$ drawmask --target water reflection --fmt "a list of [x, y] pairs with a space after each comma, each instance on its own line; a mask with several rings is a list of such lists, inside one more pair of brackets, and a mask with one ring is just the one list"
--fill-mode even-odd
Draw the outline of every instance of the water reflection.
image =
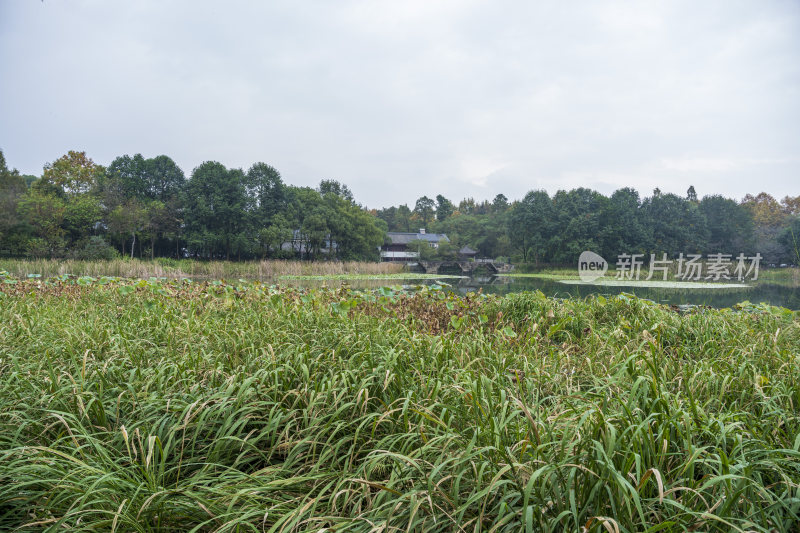
[[566, 285], [550, 279], [534, 278], [514, 278], [498, 276], [477, 276], [469, 278], [454, 278], [443, 280], [422, 279], [393, 282], [385, 280], [318, 281], [305, 280], [292, 282], [293, 285], [308, 287], [334, 287], [345, 285], [358, 289], [369, 288], [377, 288], [391, 284], [403, 284], [408, 285], [441, 283], [445, 282], [458, 292], [464, 294], [482, 289], [483, 293], [504, 294], [516, 292], [541, 290], [546, 295], [556, 297], [575, 297], [582, 298], [594, 294], [612, 296], [624, 292], [661, 303], [679, 305], [683, 304], [706, 305], [719, 308], [732, 306], [746, 300], [755, 303], [765, 303], [800, 311], [800, 288], [777, 284], [761, 283], [747, 288], [712, 289], [645, 287], [640, 288], [581, 285]]
[[800, 288], [777, 284], [764, 283], [742, 288], [710, 289], [652, 287], [619, 287], [580, 285], [566, 285], [553, 280], [530, 278], [505, 278], [511, 280], [510, 283], [485, 285], [484, 292], [503, 294], [522, 291], [539, 290], [549, 296], [565, 297], [570, 296], [582, 298], [592, 294], [615, 295], [624, 292], [662, 303], [679, 305], [683, 304], [706, 305], [719, 308], [732, 306], [746, 300], [756, 303], [762, 302], [795, 310], [800, 310]]

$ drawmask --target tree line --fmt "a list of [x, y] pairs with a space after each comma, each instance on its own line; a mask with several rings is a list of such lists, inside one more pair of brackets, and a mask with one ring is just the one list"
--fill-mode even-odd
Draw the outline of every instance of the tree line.
[[8, 256], [95, 259], [118, 257], [192, 257], [210, 259], [296, 258], [309, 259], [376, 260], [386, 231], [385, 224], [356, 203], [349, 188], [335, 180], [322, 180], [317, 188], [291, 186], [284, 183], [279, 172], [267, 163], [255, 163], [246, 171], [209, 160], [195, 168], [188, 179], [172, 159], [164, 155], [148, 159], [139, 154], [118, 156], [107, 167], [97, 164], [83, 152], [71, 151], [45, 167], [41, 176], [27, 176], [9, 168], [0, 150], [0, 254]]
[[800, 263], [800, 196], [777, 200], [766, 192], [737, 201], [716, 194], [700, 198], [691, 186], [684, 197], [655, 190], [645, 198], [632, 188], [619, 189], [609, 196], [583, 187], [551, 195], [541, 189], [528, 192], [521, 200], [510, 201], [501, 193], [491, 201], [462, 200], [457, 204], [442, 195], [420, 197], [412, 209], [406, 204], [370, 211], [357, 204], [349, 187], [335, 180], [322, 180], [317, 188], [288, 186], [274, 167], [260, 161], [245, 171], [208, 160], [193, 170], [189, 178], [168, 155], [145, 159], [141, 154], [117, 156], [107, 167], [97, 164], [83, 152], [72, 151], [45, 166], [41, 176], [23, 175], [8, 167], [0, 150], [0, 255], [95, 259], [117, 257], [191, 257], [211, 259], [279, 258], [376, 260], [387, 231], [417, 232], [419, 228], [448, 235], [450, 242], [434, 250], [425, 243], [417, 243], [423, 258], [453, 259], [463, 245], [475, 249], [479, 256], [535, 264], [573, 264], [583, 250], [593, 250], [610, 260], [622, 253], [761, 253], [766, 263]]
[[375, 215], [385, 221], [390, 231], [413, 232], [424, 226], [429, 232], [446, 233], [451, 242], [434, 250], [421, 246], [420, 251], [432, 259], [454, 258], [462, 246], [472, 247], [482, 257], [507, 258], [517, 263], [573, 265], [582, 251], [593, 250], [612, 262], [618, 254], [685, 253], [762, 254], [767, 264], [797, 264], [800, 260], [800, 197], [786, 197], [779, 201], [767, 193], [748, 195], [740, 202], [718, 195], [710, 195], [699, 199], [694, 187], [690, 187], [685, 197], [654, 190], [651, 196], [643, 198], [633, 188], [622, 188], [607, 196], [586, 188], [559, 191], [551, 196], [544, 190], [530, 191], [521, 200], [509, 202], [505, 195], [499, 194], [491, 201], [478, 202], [470, 198], [462, 200], [458, 205], [441, 195], [432, 198], [425, 196], [419, 197], [412, 210], [407, 204], [377, 210]]

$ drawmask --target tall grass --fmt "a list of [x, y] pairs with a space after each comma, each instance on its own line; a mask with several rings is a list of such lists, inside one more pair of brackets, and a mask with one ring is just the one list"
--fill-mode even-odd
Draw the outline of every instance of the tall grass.
[[109, 276], [133, 278], [165, 277], [171, 279], [189, 278], [212, 279], [244, 279], [264, 281], [276, 279], [281, 276], [362, 274], [371, 275], [397, 273], [402, 271], [402, 265], [394, 263], [360, 262], [316, 262], [275, 260], [242, 262], [181, 260], [159, 258], [153, 261], [136, 259], [123, 259], [103, 261], [53, 260], [27, 260], [0, 259], [0, 270], [4, 270], [18, 277], [24, 277], [30, 274], [38, 274], [47, 277], [68, 274], [79, 276]]
[[0, 529], [123, 531], [603, 531], [798, 531], [800, 516], [800, 325], [796, 314], [763, 306], [747, 312], [705, 310], [684, 314], [628, 297], [555, 300], [534, 292], [503, 297], [458, 297], [433, 290], [411, 295], [384, 290], [373, 292], [277, 289], [258, 284], [162, 283], [92, 286], [36, 281], [1, 284], [0, 309]]

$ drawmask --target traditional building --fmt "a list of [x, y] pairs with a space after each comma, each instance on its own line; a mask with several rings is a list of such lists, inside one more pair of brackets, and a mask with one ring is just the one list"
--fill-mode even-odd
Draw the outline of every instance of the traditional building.
[[386, 236], [386, 243], [381, 249], [380, 253], [382, 261], [415, 261], [419, 259], [419, 253], [409, 248], [409, 244], [415, 241], [426, 241], [431, 248], [438, 248], [440, 242], [450, 242], [446, 234], [427, 233], [425, 229], [421, 228], [418, 233], [396, 232], [388, 232]]
[[460, 249], [458, 253], [459, 259], [466, 260], [471, 260], [475, 258], [478, 252], [474, 250], [467, 246], [465, 246]]

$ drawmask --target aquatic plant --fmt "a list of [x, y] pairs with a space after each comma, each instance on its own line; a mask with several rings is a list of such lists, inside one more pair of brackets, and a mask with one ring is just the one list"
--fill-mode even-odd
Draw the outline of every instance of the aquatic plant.
[[473, 293], [462, 298], [435, 286], [409, 290], [388, 287], [373, 291], [295, 289], [242, 281], [196, 282], [155, 278], [131, 281], [113, 277], [16, 278], [5, 273], [0, 284], [0, 528], [12, 530], [203, 531], [796, 531], [800, 518], [800, 330], [797, 312], [745, 302], [739, 309], [673, 308], [627, 296], [556, 300], [535, 292], [496, 297]]

